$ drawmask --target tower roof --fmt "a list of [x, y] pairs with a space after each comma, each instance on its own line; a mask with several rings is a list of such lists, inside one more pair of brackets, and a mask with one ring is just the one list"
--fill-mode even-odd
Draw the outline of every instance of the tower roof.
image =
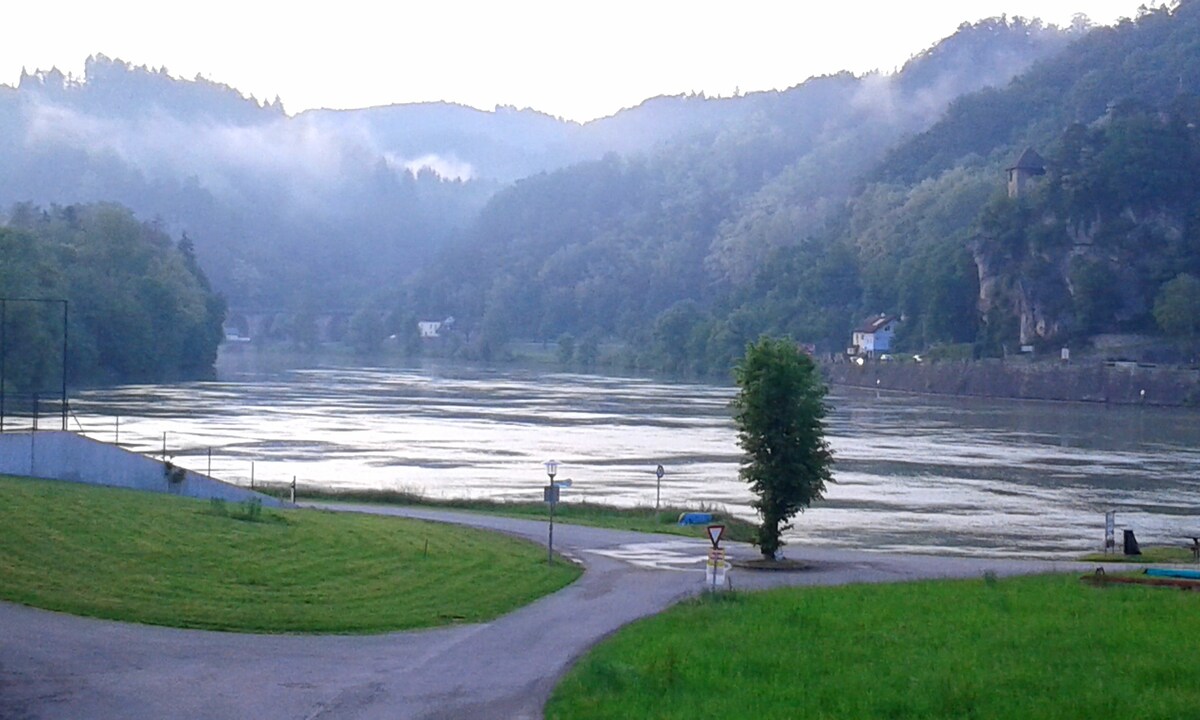
[[1033, 171], [1040, 174], [1045, 171], [1045, 160], [1031, 147], [1027, 147], [1019, 157], [1014, 165], [1005, 170], [1023, 169]]

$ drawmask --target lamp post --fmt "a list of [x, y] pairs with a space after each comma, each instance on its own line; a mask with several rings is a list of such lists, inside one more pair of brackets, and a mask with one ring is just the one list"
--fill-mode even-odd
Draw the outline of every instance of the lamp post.
[[558, 499], [558, 489], [554, 483], [554, 479], [557, 472], [558, 464], [556, 460], [550, 460], [544, 463], [549, 480], [549, 484], [545, 490], [545, 499], [549, 504], [549, 523], [548, 546], [548, 565], [552, 564], [553, 554], [553, 540], [554, 512], [556, 503]]

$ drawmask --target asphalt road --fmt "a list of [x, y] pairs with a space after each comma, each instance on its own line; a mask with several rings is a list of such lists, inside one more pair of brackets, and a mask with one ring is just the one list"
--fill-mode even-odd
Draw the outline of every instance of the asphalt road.
[[[704, 589], [703, 561], [708, 541], [559, 524], [555, 529], [555, 549], [586, 564], [587, 570], [575, 584], [490, 623], [372, 636], [267, 636], [183, 630], [88, 619], [0, 602], [0, 719], [53, 718], [123, 719], [200, 718], [310, 719], [325, 718], [537, 718], [560, 676], [594, 643], [633, 620], [650, 615]], [[731, 571], [735, 589], [978, 576], [989, 570], [1001, 576], [1056, 571], [1084, 572], [1095, 566], [1072, 563], [956, 558], [790, 548], [788, 556], [813, 563], [812, 569], [796, 573]], [[435, 510], [337, 506], [341, 508], [472, 525], [545, 542], [546, 523]], [[732, 557], [755, 557], [750, 546], [726, 544]]]

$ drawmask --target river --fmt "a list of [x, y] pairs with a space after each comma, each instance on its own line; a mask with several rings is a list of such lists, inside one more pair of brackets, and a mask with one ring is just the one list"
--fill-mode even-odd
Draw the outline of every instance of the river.
[[[559, 478], [573, 480], [562, 501], [595, 501], [626, 505], [654, 505], [658, 463], [666, 468], [660, 491], [664, 504], [694, 507], [717, 505], [751, 519], [750, 493], [737, 478], [738, 450], [729, 407], [735, 388], [714, 384], [427, 362], [417, 367], [357, 367], [335, 362], [262, 363], [251, 352], [222, 354], [217, 381], [128, 386], [82, 392], [73, 398], [73, 429], [156, 456], [164, 444], [180, 465], [239, 484], [291, 482], [325, 487], [399, 489], [439, 498], [541, 499], [546, 459], [560, 462]], [[1200, 532], [1200, 413], [1154, 408], [940, 398], [835, 388], [829, 397], [828, 437], [836, 455], [835, 478], [824, 499], [796, 518], [787, 543], [906, 551], [1047, 557], [1065, 557], [1103, 547], [1105, 510], [1117, 510], [1117, 529], [1134, 528], [1140, 542], [1183, 544], [1182, 536]]]

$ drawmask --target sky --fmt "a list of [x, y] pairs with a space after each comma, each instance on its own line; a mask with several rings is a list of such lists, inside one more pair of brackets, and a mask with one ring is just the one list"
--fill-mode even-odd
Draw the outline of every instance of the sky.
[[489, 110], [498, 105], [532, 108], [578, 122], [609, 115], [654, 96], [701, 92], [711, 96], [791, 87], [810, 77], [845, 70], [891, 72], [966, 22], [1001, 15], [1035, 17], [1064, 26], [1080, 12], [1099, 25], [1135, 15], [1145, 0], [863, 0], [849, 2], [662, 0], [368, 0], [313, 3], [215, 0], [189, 4], [150, 0], [45, 0], [41, 2], [9, 2], [0, 7], [0, 84], [16, 85], [22, 71], [55, 67], [80, 77], [86, 57], [98, 53], [191, 79], [199, 75], [267, 101], [279, 95], [289, 113], [320, 107], [344, 109], [399, 103], [446, 100]]

